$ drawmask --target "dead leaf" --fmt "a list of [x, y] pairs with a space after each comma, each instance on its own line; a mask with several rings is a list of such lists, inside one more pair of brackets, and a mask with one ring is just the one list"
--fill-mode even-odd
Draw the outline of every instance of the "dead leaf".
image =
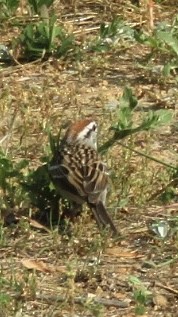
[[30, 218], [29, 217], [29, 222], [31, 226], [38, 229], [42, 229], [49, 233], [50, 232], [51, 232], [49, 229], [36, 221]]
[[129, 249], [117, 247], [112, 247], [114, 248], [108, 248], [106, 251], [106, 255], [113, 256], [115, 256], [127, 258], [141, 258], [144, 256], [139, 254], [138, 255], [137, 251], [133, 251]]
[[123, 299], [121, 300], [126, 299], [127, 299], [127, 295], [124, 293], [116, 292], [118, 293], [114, 293], [114, 298], [116, 298], [120, 300]]
[[161, 307], [166, 307], [168, 303], [167, 299], [164, 295], [160, 294], [155, 294], [153, 297], [153, 301], [156, 306]]
[[53, 266], [46, 263], [45, 262], [31, 259], [26, 258], [28, 259], [23, 259], [21, 262], [23, 265], [24, 266], [29, 269], [33, 269], [43, 272], [48, 273], [52, 273], [56, 271], [56, 268]]

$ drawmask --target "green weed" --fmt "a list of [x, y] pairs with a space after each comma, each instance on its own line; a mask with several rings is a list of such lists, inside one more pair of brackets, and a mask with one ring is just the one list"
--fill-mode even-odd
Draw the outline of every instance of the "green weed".
[[129, 283], [133, 288], [133, 295], [136, 305], [135, 310], [135, 314], [138, 315], [144, 315], [145, 311], [146, 311], [146, 307], [152, 298], [152, 294], [137, 277], [133, 276], [130, 276], [129, 279]]
[[11, 302], [11, 298], [9, 294], [2, 292], [0, 292], [0, 304], [1, 312], [2, 316], [9, 316], [7, 315], [9, 310], [10, 309], [8, 309]]
[[129, 41], [134, 41], [134, 33], [133, 29], [126, 24], [123, 20], [117, 17], [116, 17], [109, 23], [101, 23], [99, 33], [99, 35], [94, 38], [91, 43], [88, 43], [87, 45], [90, 51], [91, 50], [97, 52], [105, 52], [115, 47], [115, 46], [124, 45], [124, 40], [126, 39]]
[[0, 22], [7, 19], [13, 15], [16, 11], [19, 5], [20, 1], [21, 0], [0, 0]]
[[1, 208], [13, 207], [17, 204], [19, 204], [22, 198], [22, 188], [20, 188], [20, 182], [23, 179], [24, 175], [22, 171], [23, 170], [28, 166], [29, 162], [26, 160], [22, 160], [21, 162], [17, 163], [13, 163], [11, 159], [9, 158], [1, 151], [0, 154], [0, 183], [1, 197], [0, 202]]
[[[7, 245], [7, 239], [6, 228], [4, 227], [4, 223], [2, 222], [0, 222], [0, 247], [3, 247]], [[1, 217], [1, 212], [0, 214], [0, 219]]]
[[157, 27], [155, 29], [152, 35], [149, 35], [142, 31], [139, 32], [135, 31], [135, 39], [139, 42], [145, 45], [147, 45], [151, 48], [151, 52], [149, 55], [150, 59], [157, 55], [161, 53], [165, 58], [162, 71], [164, 76], [169, 76], [172, 72], [173, 70], [177, 69], [178, 65], [178, 16], [176, 16], [173, 21], [171, 25], [166, 23], [166, 22], [159, 23]]
[[73, 35], [68, 35], [62, 27], [56, 24], [56, 16], [54, 15], [49, 18], [49, 21], [43, 21], [35, 23], [31, 23], [26, 26], [22, 33], [19, 37], [14, 46], [20, 45], [24, 57], [28, 57], [28, 59], [47, 58], [51, 55], [58, 57], [65, 57], [69, 52], [75, 48], [75, 44]]
[[131, 88], [125, 87], [123, 94], [118, 103], [118, 107], [116, 110], [116, 115], [115, 124], [111, 125], [110, 130], [114, 131], [114, 135], [99, 148], [100, 153], [106, 152], [108, 148], [112, 147], [117, 141], [132, 135], [136, 133], [144, 131], [148, 131], [152, 129], [155, 129], [163, 125], [169, 124], [172, 118], [172, 114], [169, 110], [165, 110], [149, 111], [147, 115], [144, 116], [139, 124], [135, 124], [134, 115], [134, 111], [138, 103], [136, 98], [133, 94]]
[[28, 4], [30, 5], [31, 9], [34, 14], [39, 14], [41, 17], [42, 13], [42, 8], [46, 7], [46, 9], [47, 11], [49, 7], [51, 7], [54, 1], [55, 0], [28, 0]]

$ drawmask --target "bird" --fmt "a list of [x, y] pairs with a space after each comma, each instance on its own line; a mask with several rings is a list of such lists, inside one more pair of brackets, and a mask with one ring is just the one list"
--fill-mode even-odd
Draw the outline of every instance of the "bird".
[[107, 165], [102, 161], [97, 149], [97, 122], [92, 118], [85, 118], [70, 124], [66, 132], [57, 149], [54, 153], [48, 167], [50, 177], [58, 193], [64, 198], [76, 205], [80, 206], [87, 203], [93, 214], [97, 224], [100, 230], [107, 228], [110, 229], [114, 236], [118, 234], [118, 232], [106, 209], [106, 197], [108, 189], [109, 179], [109, 175]]

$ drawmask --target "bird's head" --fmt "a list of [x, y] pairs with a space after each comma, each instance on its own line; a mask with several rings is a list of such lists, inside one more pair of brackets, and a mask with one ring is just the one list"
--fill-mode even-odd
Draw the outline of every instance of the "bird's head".
[[82, 120], [81, 120], [71, 124], [67, 130], [66, 135], [65, 133], [64, 141], [69, 144], [76, 143], [80, 142], [95, 149], [97, 149], [97, 126], [96, 122], [92, 119], [84, 119]]

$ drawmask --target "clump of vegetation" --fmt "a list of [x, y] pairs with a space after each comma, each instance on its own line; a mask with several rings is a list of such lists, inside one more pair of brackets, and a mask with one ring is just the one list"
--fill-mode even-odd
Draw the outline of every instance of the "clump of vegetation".
[[178, 16], [176, 16], [171, 24], [167, 24], [166, 22], [160, 22], [154, 30], [154, 31], [151, 35], [142, 31], [140, 32], [135, 32], [135, 39], [139, 42], [150, 47], [151, 48], [151, 52], [149, 54], [148, 59], [154, 58], [155, 56], [162, 55], [162, 59], [164, 56], [164, 64], [162, 65], [162, 69], [164, 76], [168, 76], [177, 69], [178, 63]]
[[18, 8], [20, 3], [20, 0], [1, 0], [0, 3], [0, 21], [1, 21], [5, 20], [9, 18], [13, 15], [14, 15]]
[[66, 57], [69, 52], [75, 48], [75, 43], [73, 35], [67, 35], [65, 31], [62, 27], [56, 25], [56, 18], [53, 14], [53, 16], [47, 20], [49, 21], [43, 21], [35, 23], [28, 24], [21, 34], [18, 39], [18, 44], [23, 48], [24, 52], [23, 51], [24, 56], [28, 56], [29, 59], [42, 58], [47, 58], [51, 55], [55, 55], [57, 57]]
[[[13, 208], [17, 205], [22, 205], [24, 201], [34, 208], [42, 212], [53, 210], [53, 206], [57, 206], [56, 201], [57, 197], [54, 189], [51, 185], [48, 173], [48, 161], [50, 160], [50, 156], [45, 158], [46, 164], [44, 163], [35, 170], [29, 169], [29, 161], [23, 160], [16, 164], [1, 151], [0, 163], [1, 167], [0, 182], [0, 187], [2, 191], [1, 206], [6, 208], [10, 207]], [[149, 111], [147, 115], [142, 118], [140, 123], [135, 126], [134, 119], [134, 114], [137, 104], [137, 99], [133, 94], [131, 89], [126, 87], [123, 93], [123, 95], [118, 102], [118, 108], [114, 111], [116, 112], [115, 123], [110, 126], [109, 130], [114, 132], [111, 138], [107, 140], [104, 144], [100, 146], [99, 151], [102, 153], [106, 151], [120, 140], [138, 132], [147, 131], [154, 129], [166, 124], [169, 124], [172, 116], [170, 111], [168, 110]], [[52, 154], [57, 149], [60, 141], [59, 135], [55, 136], [49, 134], [49, 138]]]

